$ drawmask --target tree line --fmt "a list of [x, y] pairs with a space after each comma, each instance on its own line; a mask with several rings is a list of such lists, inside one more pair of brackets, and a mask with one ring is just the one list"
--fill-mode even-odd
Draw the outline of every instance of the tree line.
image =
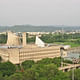
[[[32, 61], [34, 60], [29, 60], [22, 62], [22, 64], [15, 65], [10, 62], [6, 62], [2, 63], [0, 61], [0, 80], [72, 80], [72, 71], [68, 72], [63, 72], [58, 70], [58, 67], [60, 67], [60, 63], [61, 61], [60, 60], [62, 59], [58, 58], [47, 58], [43, 59], [37, 62]], [[75, 80], [80, 80], [80, 69], [76, 69], [78, 70], [75, 70], [74, 75], [75, 73]]]
[[[70, 42], [73, 43], [71, 42], [78, 44], [80, 43], [80, 33], [70, 34], [53, 34], [49, 33], [51, 34], [44, 34], [40, 37], [45, 43], [49, 43], [62, 42]], [[7, 35], [3, 34], [0, 34], [0, 43], [1, 43], [3, 44], [7, 42]], [[27, 37], [27, 40], [25, 40], [29, 43], [34, 43], [35, 41], [35, 36], [34, 36], [31, 38]], [[27, 35], [28, 37], [28, 34]]]

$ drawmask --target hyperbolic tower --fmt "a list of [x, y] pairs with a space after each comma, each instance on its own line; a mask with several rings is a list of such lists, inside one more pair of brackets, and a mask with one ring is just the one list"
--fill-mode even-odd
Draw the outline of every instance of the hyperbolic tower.
[[21, 41], [20, 42], [19, 36], [15, 35], [13, 32], [9, 31], [8, 30], [8, 34], [7, 45], [12, 46], [16, 46], [20, 45]]

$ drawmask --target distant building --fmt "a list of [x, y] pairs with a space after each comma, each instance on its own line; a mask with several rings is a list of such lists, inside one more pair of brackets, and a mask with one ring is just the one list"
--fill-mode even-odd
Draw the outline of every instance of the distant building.
[[[16, 46], [20, 45], [19, 42], [20, 44], [19, 37], [15, 35], [13, 34], [15, 33], [9, 32], [8, 35], [7, 46], [9, 46], [9, 49], [8, 47], [6, 48], [1, 48], [0, 51], [0, 56], [2, 57], [3, 61], [9, 61], [13, 63], [14, 64], [19, 64], [26, 60], [32, 60], [36, 61], [40, 60], [44, 58], [49, 58], [60, 57], [61, 56], [60, 49], [61, 46], [55, 45], [49, 46], [46, 44], [41, 40], [40, 39], [39, 37], [36, 37], [36, 41], [35, 44], [27, 44], [26, 41], [26, 33], [23, 33], [22, 40], [23, 38], [22, 48], [18, 47], [14, 47], [14, 44]], [[63, 53], [63, 54], [65, 57], [67, 53]]]

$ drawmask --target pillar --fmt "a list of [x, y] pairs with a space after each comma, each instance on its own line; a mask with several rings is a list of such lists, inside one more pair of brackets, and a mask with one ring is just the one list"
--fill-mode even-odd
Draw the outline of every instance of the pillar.
[[23, 35], [23, 47], [25, 47], [27, 43], [26, 42], [26, 32], [24, 32]]

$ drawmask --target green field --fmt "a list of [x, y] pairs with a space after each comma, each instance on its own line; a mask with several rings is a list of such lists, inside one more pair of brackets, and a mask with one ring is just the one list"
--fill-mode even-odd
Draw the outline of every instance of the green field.
[[70, 45], [72, 47], [79, 47], [80, 45], [80, 44], [71, 42], [56, 42], [54, 43], [59, 44]]

